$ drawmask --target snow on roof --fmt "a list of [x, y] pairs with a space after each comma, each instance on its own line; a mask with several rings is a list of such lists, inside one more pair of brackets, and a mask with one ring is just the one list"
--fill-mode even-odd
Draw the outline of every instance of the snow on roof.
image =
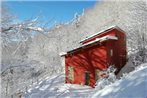
[[96, 33], [80, 41], [81, 44], [83, 41], [89, 40], [88, 39], [93, 37], [106, 31], [111, 29], [115, 28], [119, 30], [125, 32], [118, 27], [119, 26], [114, 25], [112, 26], [111, 26]]
[[82, 46], [78, 47], [77, 47], [66, 52], [62, 52], [58, 55], [63, 56], [67, 54], [67, 52], [75, 51], [73, 50], [79, 49], [85, 46], [92, 44], [92, 43], [105, 41], [110, 39], [113, 40], [118, 40], [118, 38], [117, 37], [108, 35], [101, 38], [96, 38], [96, 40], [89, 42], [86, 44], [82, 45], [81, 43], [84, 41], [88, 40], [88, 39], [93, 37], [99, 34], [103, 33], [112, 29], [115, 28], [120, 31], [123, 32], [125, 32], [117, 26], [116, 25], [112, 25], [114, 26], [111, 26], [94, 34], [88, 37], [87, 38], [80, 41], [80, 45]]
[[114, 36], [106, 35], [108, 36], [100, 37], [102, 38], [97, 38], [93, 41], [89, 42], [86, 44], [82, 44], [82, 46], [84, 46], [92, 44], [96, 42], [102, 42], [108, 40], [118, 40], [118, 38]]
[[60, 52], [59, 55], [62, 56], [66, 55], [68, 53], [66, 52]]
[[97, 38], [93, 41], [89, 42], [86, 44], [80, 44], [80, 47], [75, 48], [66, 52], [62, 52], [61, 51], [60, 56], [63, 56], [67, 54], [67, 53], [81, 48], [87, 46], [96, 42], [102, 42], [108, 40], [118, 40], [118, 38], [114, 36], [106, 35], [108, 36], [105, 36], [101, 38]]

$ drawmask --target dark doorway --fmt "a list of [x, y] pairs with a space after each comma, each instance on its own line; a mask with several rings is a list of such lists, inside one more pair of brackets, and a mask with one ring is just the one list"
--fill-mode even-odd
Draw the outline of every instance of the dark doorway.
[[89, 85], [90, 83], [90, 72], [86, 71], [85, 74], [84, 79], [85, 77], [85, 85]]

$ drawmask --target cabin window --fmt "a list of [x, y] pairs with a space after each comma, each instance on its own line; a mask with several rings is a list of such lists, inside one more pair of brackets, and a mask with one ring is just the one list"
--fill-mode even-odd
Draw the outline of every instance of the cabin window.
[[72, 66], [68, 66], [68, 78], [70, 81], [74, 81], [74, 68]]
[[100, 80], [100, 77], [101, 71], [98, 69], [96, 69], [95, 72], [95, 76], [96, 82], [99, 78]]
[[114, 50], [110, 49], [110, 56], [113, 56], [113, 51]]

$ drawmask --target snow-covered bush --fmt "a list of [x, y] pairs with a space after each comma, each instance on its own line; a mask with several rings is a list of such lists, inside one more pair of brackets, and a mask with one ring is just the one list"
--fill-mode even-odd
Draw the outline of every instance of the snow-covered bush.
[[115, 73], [116, 69], [114, 66], [109, 66], [109, 68], [105, 71], [103, 72], [101, 76], [102, 76], [96, 83], [96, 88], [95, 86], [96, 90], [99, 90], [105, 87], [105, 86], [110, 84], [114, 82], [116, 79]]
[[140, 65], [147, 62], [147, 50], [145, 49], [143, 49], [130, 55], [127, 63], [126, 64], [120, 71], [117, 75], [117, 78], [119, 78], [123, 76], [123, 74], [127, 74], [132, 71], [138, 66], [139, 68], [139, 64]]
[[143, 63], [145, 64], [142, 64], [135, 68], [136, 70], [133, 71], [128, 74], [123, 74], [123, 78], [122, 76], [121, 79], [110, 85], [106, 87], [100, 91], [95, 92], [95, 94], [93, 94], [89, 97], [92, 98], [147, 98], [146, 87], [145, 87], [146, 85], [145, 84], [147, 83], [146, 79], [147, 75], [146, 73], [147, 69], [147, 63]]
[[137, 53], [131, 58], [134, 65], [135, 66], [137, 66], [143, 63], [147, 62], [147, 50], [145, 49], [142, 50]]

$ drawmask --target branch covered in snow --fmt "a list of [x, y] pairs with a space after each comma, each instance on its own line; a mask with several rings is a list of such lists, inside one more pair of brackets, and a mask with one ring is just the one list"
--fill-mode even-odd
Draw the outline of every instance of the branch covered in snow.
[[107, 85], [111, 84], [112, 83], [116, 80], [116, 75], [115, 74], [116, 68], [113, 67], [115, 66], [111, 66], [103, 73], [101, 73], [107, 75], [107, 77], [102, 77], [97, 81], [96, 86], [96, 90], [99, 90], [103, 88]]

